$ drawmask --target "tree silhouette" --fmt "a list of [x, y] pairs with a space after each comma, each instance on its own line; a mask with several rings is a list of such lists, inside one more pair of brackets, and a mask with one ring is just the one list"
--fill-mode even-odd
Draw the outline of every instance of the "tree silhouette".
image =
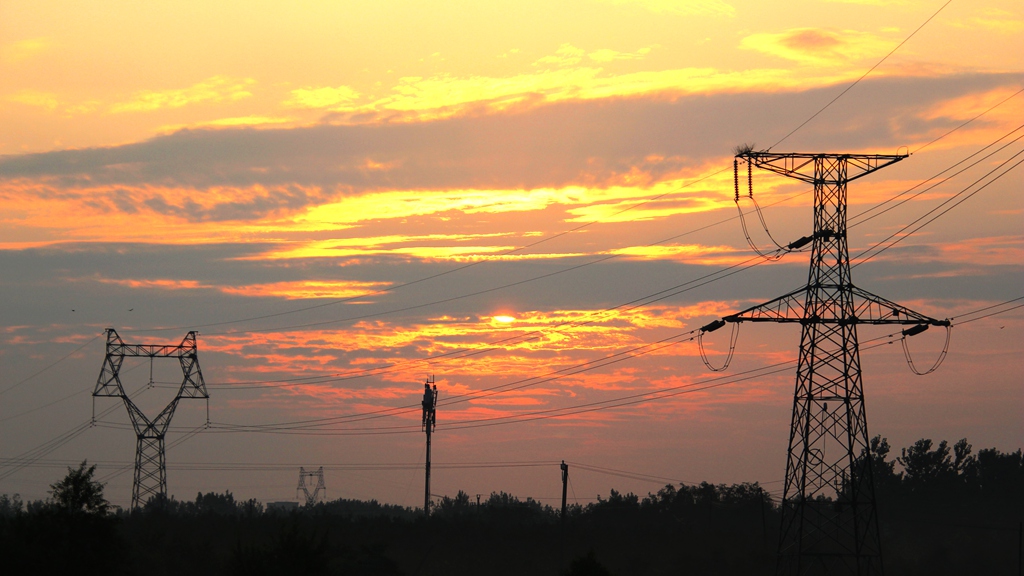
[[594, 551], [592, 550], [585, 556], [574, 559], [567, 570], [563, 572], [563, 576], [612, 576], [611, 572], [596, 559]]
[[50, 485], [52, 499], [58, 510], [75, 514], [80, 513], [104, 515], [109, 511], [110, 505], [103, 495], [103, 484], [93, 479], [96, 468], [95, 464], [87, 468], [87, 463], [84, 459], [77, 469], [68, 468], [68, 474], [60, 481]]

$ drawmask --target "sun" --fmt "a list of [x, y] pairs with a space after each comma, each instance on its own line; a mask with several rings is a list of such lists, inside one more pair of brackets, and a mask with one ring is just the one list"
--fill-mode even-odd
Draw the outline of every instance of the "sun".
[[499, 323], [508, 324], [514, 322], [516, 318], [506, 315], [492, 316], [493, 320]]

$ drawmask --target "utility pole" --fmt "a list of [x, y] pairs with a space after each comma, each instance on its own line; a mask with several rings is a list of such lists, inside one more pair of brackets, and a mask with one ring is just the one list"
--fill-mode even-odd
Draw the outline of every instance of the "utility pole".
[[438, 394], [433, 374], [426, 381], [424, 387], [424, 393], [422, 403], [423, 414], [422, 415], [422, 429], [426, 434], [425, 488], [424, 511], [425, 515], [429, 517], [431, 500], [430, 493], [431, 451], [431, 441], [432, 433], [436, 425], [436, 409]]
[[[326, 501], [326, 491], [323, 467], [321, 466], [315, 471], [306, 471], [304, 467], [300, 467], [296, 496], [298, 497], [300, 490], [304, 495], [307, 507], [311, 507], [315, 505], [322, 492], [323, 498]], [[311, 481], [314, 477], [317, 481], [315, 487], [312, 493], [309, 492], [306, 480], [308, 477]]]
[[807, 285], [773, 300], [712, 322], [701, 329], [702, 333], [713, 331], [728, 323], [753, 322], [800, 323], [801, 333], [783, 500], [777, 574], [838, 574], [877, 575], [883, 571], [869, 440], [862, 383], [857, 334], [857, 324], [911, 325], [902, 334], [909, 337], [933, 326], [950, 327], [949, 321], [930, 318], [856, 287], [852, 282], [847, 242], [847, 183], [903, 159], [908, 155], [781, 153], [748, 150], [738, 153], [734, 164], [738, 193], [738, 161], [746, 161], [749, 173], [754, 166], [814, 185], [814, 233], [786, 246], [792, 250], [811, 244], [810, 268]]
[[565, 521], [567, 509], [567, 494], [568, 472], [568, 466], [563, 459], [560, 465], [561, 470], [562, 484], [561, 515], [560, 517], [563, 523]]
[[[183, 398], [201, 398], [207, 400], [207, 423], [209, 423], [209, 397], [197, 358], [196, 332], [190, 330], [179, 345], [125, 344], [113, 328], [108, 328], [105, 359], [92, 397], [118, 397], [123, 400], [137, 436], [137, 444], [131, 510], [136, 510], [153, 497], [166, 499], [167, 491], [165, 445], [165, 436], [178, 403]], [[119, 373], [125, 357], [148, 357], [151, 361], [150, 385], [152, 382], [152, 362], [154, 358], [173, 358], [179, 361], [183, 375], [183, 381], [177, 393], [164, 410], [151, 420], [139, 409], [124, 390]]]

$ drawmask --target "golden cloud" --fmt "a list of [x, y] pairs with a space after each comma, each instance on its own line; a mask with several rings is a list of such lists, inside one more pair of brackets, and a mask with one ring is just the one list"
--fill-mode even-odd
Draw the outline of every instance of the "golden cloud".
[[1005, 10], [993, 8], [989, 8], [982, 11], [981, 16], [974, 16], [965, 20], [954, 21], [952, 25], [960, 28], [975, 29], [979, 29], [1008, 35], [1020, 33], [1024, 28], [1024, 20], [1022, 20], [1021, 15]]
[[58, 99], [56, 94], [49, 92], [38, 91], [26, 89], [7, 96], [5, 99], [11, 102], [53, 110], [62, 104]]
[[820, 66], [838, 66], [848, 62], [884, 53], [895, 45], [894, 41], [885, 39], [870, 33], [851, 30], [842, 31], [814, 28], [798, 28], [779, 33], [758, 33], [745, 37], [741, 42], [741, 48], [753, 50], [805, 64]]
[[235, 286], [217, 285], [205, 283], [194, 280], [172, 279], [125, 279], [95, 278], [101, 283], [119, 285], [134, 289], [180, 290], [211, 289], [227, 294], [249, 297], [275, 297], [287, 299], [350, 298], [369, 294], [383, 290], [392, 285], [392, 282], [375, 282], [340, 280], [305, 280]]
[[636, 5], [655, 13], [682, 16], [735, 16], [735, 7], [718, 0], [600, 0], [606, 3], [616, 5]]
[[194, 280], [166, 279], [120, 279], [98, 278], [97, 280], [103, 283], [123, 286], [135, 289], [185, 290], [202, 289], [214, 288], [213, 286], [207, 285]]
[[606, 49], [597, 50], [589, 53], [588, 58], [598, 63], [610, 62], [618, 60], [634, 60], [641, 59], [651, 52], [652, 47], [645, 47], [633, 52], [619, 52], [614, 50]]
[[290, 99], [283, 102], [283, 106], [291, 108], [326, 108], [350, 105], [360, 97], [360, 93], [347, 86], [333, 87], [307, 88], [292, 90]]
[[149, 90], [137, 92], [127, 101], [110, 106], [110, 112], [144, 112], [167, 108], [178, 108], [197, 103], [209, 103], [230, 102], [252, 97], [249, 87], [257, 82], [251, 78], [235, 79], [220, 75], [214, 76], [187, 88], [156, 91]]
[[[547, 103], [571, 100], [587, 100], [655, 94], [700, 94], [716, 92], [740, 92], [748, 90], [771, 91], [803, 89], [846, 81], [854, 72], [844, 72], [806, 77], [785, 69], [755, 69], [725, 72], [712, 68], [689, 68], [638, 72], [614, 75], [606, 74], [601, 67], [566, 66], [507, 77], [475, 76], [458, 77], [446, 74], [429, 77], [403, 77], [393, 89], [394, 94], [361, 106], [337, 106], [332, 109], [349, 115], [378, 115], [397, 112], [408, 115], [399, 119], [418, 121], [450, 117], [481, 106], [497, 111], [519, 106], [537, 106]], [[610, 56], [611, 52], [596, 51], [595, 61]]]
[[177, 131], [186, 128], [222, 128], [247, 127], [272, 126], [278, 127], [283, 124], [287, 124], [295, 121], [295, 119], [290, 117], [277, 117], [250, 115], [251, 116], [232, 117], [187, 124], [166, 125], [159, 128], [158, 132], [168, 133]]
[[374, 293], [391, 286], [392, 282], [374, 282], [335, 280], [303, 280], [297, 281], [282, 282], [241, 286], [228, 286], [219, 288], [223, 293], [251, 297], [279, 297], [287, 299], [309, 299], [324, 298], [337, 299], [357, 297]]
[[730, 265], [749, 259], [749, 253], [742, 253], [730, 246], [680, 245], [660, 245], [656, 246], [635, 246], [617, 249], [608, 253], [626, 256], [634, 259], [669, 260], [706, 265]]
[[575, 65], [582, 61], [585, 51], [582, 49], [575, 47], [568, 43], [563, 43], [556, 51], [554, 55], [546, 56], [539, 59], [533, 63], [534, 66], [553, 65], [562, 67]]
[[7, 44], [0, 48], [0, 61], [9, 64], [19, 64], [49, 49], [53, 44], [49, 38], [45, 37], [38, 37], [36, 38], [26, 39]]

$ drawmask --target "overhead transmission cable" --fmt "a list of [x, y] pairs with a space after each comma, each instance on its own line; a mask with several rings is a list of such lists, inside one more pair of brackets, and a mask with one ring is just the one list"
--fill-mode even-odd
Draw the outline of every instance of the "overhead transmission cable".
[[953, 1], [948, 0], [943, 5], [901, 42], [855, 81], [847, 87], [821, 108], [799, 125], [766, 150], [770, 150], [783, 142], [813, 120], [832, 105], [863, 80], [905, 44], [946, 7]]
[[[795, 359], [742, 372], [729, 376], [721, 376], [689, 384], [653, 391], [649, 391], [630, 396], [588, 404], [582, 406], [598, 405], [630, 398], [645, 397], [650, 395], [724, 380], [728, 383], [732, 383], [735, 376], [754, 374], [753, 378], [765, 370], [782, 366], [788, 366], [782, 370], [788, 370], [789, 365], [793, 364]], [[217, 423], [210, 425], [214, 432], [228, 426], [230, 431], [263, 431], [272, 430], [284, 433], [307, 429], [322, 428], [337, 422], [325, 422], [315, 425], [308, 425], [305, 420], [289, 423], [284, 423], [253, 425], [228, 425]], [[601, 364], [591, 362], [579, 364], [570, 368], [580, 368], [572, 374], [588, 371], [660, 350], [669, 346], [686, 341], [693, 341], [693, 336], [686, 340], [681, 337], [693, 334], [688, 332], [661, 340], [659, 346], [646, 345], [646, 349], [624, 358], [617, 358]], [[444, 428], [454, 430], [457, 425], [513, 418], [522, 415], [516, 415], [450, 422]], [[572, 375], [563, 373], [547, 378], [529, 378], [519, 381], [526, 383], [516, 388], [522, 388]], [[419, 426], [409, 425], [398, 426], [363, 428], [346, 428], [333, 430], [406, 430], [419, 429]], [[577, 406], [552, 409], [529, 413], [530, 415], [561, 411], [578, 407]], [[865, 342], [894, 337], [899, 332], [875, 339]], [[550, 373], [564, 372], [566, 369]], [[303, 424], [295, 427], [294, 424]]]
[[1024, 123], [994, 141], [931, 177], [902, 192], [891, 197], [851, 217], [851, 223], [848, 227], [855, 227], [873, 219], [912, 200], [957, 176], [1024, 138], [1024, 134], [1019, 135], [1015, 138], [989, 153], [969, 164], [964, 168], [926, 188], [906, 198], [895, 204], [889, 205], [891, 203], [964, 163], [1024, 128]]
[[1002, 162], [984, 175], [940, 204], [875, 244], [863, 251], [850, 261], [858, 261], [852, 264], [851, 268], [858, 266], [876, 257], [947, 213], [1000, 179], [1008, 173], [1018, 167], [1024, 160], [1018, 160], [1003, 171], [972, 191], [970, 190], [997, 171], [1001, 169], [1023, 154], [1023, 149]]
[[[943, 213], [944, 213], [956, 206], [955, 205], [951, 207], [942, 212]], [[996, 179], [1001, 176], [1006, 174], [1006, 171], [995, 178]], [[985, 186], [988, 186], [988, 183], [990, 183], [995, 180], [994, 179], [985, 184]], [[389, 411], [393, 411], [395, 409], [387, 409], [389, 410], [385, 410], [385, 412]], [[1009, 308], [1009, 310], [1015, 310], [1016, 306], [1013, 308]], [[1018, 165], [1014, 165], [1011, 169], [1014, 169], [1012, 168], [1017, 166]], [[980, 192], [980, 189], [979, 191], [975, 191], [975, 193]], [[982, 318], [988, 318], [986, 317], [988, 316], [984, 317]], [[926, 222], [926, 224], [928, 223], [930, 222]], [[920, 230], [920, 229], [921, 228], [917, 229]], [[943, 214], [938, 214], [941, 215]], [[931, 221], [933, 220], [928, 220]], [[878, 254], [873, 254], [876, 255]], [[997, 314], [999, 313], [994, 313]], [[938, 217], [937, 215], [936, 217]], [[1005, 166], [1005, 163], [1004, 164]], [[957, 204], [958, 206], [958, 203]], [[933, 219], [934, 221], [934, 218]]]
[[[650, 391], [628, 396], [581, 405], [551, 409], [524, 414], [451, 422], [446, 425], [445, 429], [457, 429], [473, 427], [478, 423], [519, 418], [530, 415], [532, 419], [544, 419], [551, 417], [549, 413], [558, 413], [583, 407], [597, 406], [627, 400], [625, 404], [615, 404], [621, 406], [643, 402], [645, 398], [658, 399], [660, 394], [705, 385], [701, 390], [788, 370], [795, 360], [787, 361], [741, 372], [731, 377], [722, 376], [680, 386]], [[305, 429], [322, 428], [307, 433], [315, 435], [333, 435], [338, 432], [345, 434], [382, 433], [394, 434], [406, 429], [411, 433], [419, 430], [416, 425], [364, 428], [346, 428], [322, 430], [323, 426], [335, 423], [333, 422], [314, 427], [308, 425]], [[903, 330], [864, 341], [863, 350], [869, 350], [877, 347], [891, 344], [897, 341], [905, 341], [908, 336], [907, 331]], [[991, 310], [1024, 300], [1024, 296], [969, 312], [962, 313], [957, 317], [967, 317], [983, 311]], [[306, 431], [294, 429], [276, 430], [283, 423], [278, 423], [263, 431], [274, 433], [284, 433], [307, 434]], [[993, 315], [1005, 313], [1024, 306], [1021, 304], [996, 311], [981, 317], [958, 322], [962, 324]], [[264, 425], [248, 425], [246, 429], [238, 428], [224, 431], [251, 431]], [[650, 349], [636, 353], [630, 358], [656, 351], [656, 349]], [[212, 431], [218, 431], [221, 425], [214, 423]], [[754, 375], [737, 380], [734, 376], [745, 376], [750, 374]], [[602, 366], [593, 366], [580, 371], [591, 370]], [[668, 345], [679, 343], [685, 340], [678, 339]], [[544, 418], [535, 417], [544, 414]], [[631, 401], [640, 398], [637, 402]]]
[[[350, 297], [303, 307], [287, 311], [225, 321], [188, 326], [184, 326], [135, 330], [135, 333], [203, 328], [260, 320], [303, 312], [316, 309], [350, 302], [370, 296], [384, 294], [425, 282], [486, 263], [492, 260], [486, 259], [465, 264], [461, 266], [387, 288], [365, 293]], [[624, 208], [609, 216], [613, 217], [653, 202], [725, 172], [725, 168], [692, 180], [673, 189]], [[504, 251], [494, 255], [499, 257], [516, 253], [536, 246], [601, 222], [601, 220], [593, 220], [553, 235], [522, 246]], [[257, 330], [250, 330], [244, 332], [254, 332]]]
[[25, 378], [7, 387], [0, 391], [0, 396], [16, 388], [49, 370], [58, 364], [69, 358], [86, 347], [102, 335], [103, 334], [98, 334], [71, 352]]
[[[71, 442], [97, 423], [96, 419], [91, 419], [72, 428], [50, 440], [13, 458], [5, 459], [5, 463], [0, 465], [0, 469], [10, 468], [0, 473], [0, 481], [19, 471], [26, 466]], [[115, 404], [97, 414], [101, 418], [109, 414], [118, 408]], [[131, 398], [148, 390], [148, 384], [131, 393]]]
[[747, 196], [754, 206], [757, 215], [763, 229], [777, 249], [774, 254], [765, 253], [756, 246], [749, 232], [740, 202], [740, 195], [738, 159], [734, 157], [733, 161], [734, 175], [734, 199], [744, 236], [751, 250], [766, 260], [775, 260], [794, 250], [780, 245], [773, 237], [767, 225], [760, 207], [754, 198], [753, 191], [753, 182], [752, 165], [750, 161], [746, 160], [747, 170], [747, 186], [748, 192]]
[[[643, 403], [693, 393], [789, 371], [796, 360], [788, 360], [729, 375], [710, 378], [686, 384], [588, 403], [503, 416], [497, 416], [449, 422], [444, 426], [445, 430], [459, 430], [565, 417]], [[276, 434], [311, 436], [338, 436], [389, 435], [421, 432], [419, 425], [388, 426], [380, 427], [316, 429], [303, 430], [249, 427], [245, 429], [225, 429], [214, 423], [207, 432], [256, 432]], [[895, 342], [894, 338], [899, 332], [873, 340], [886, 339], [890, 341], [862, 348], [866, 350]]]
[[[1010, 100], [1024, 92], [1024, 87], [975, 116], [951, 129], [927, 143], [915, 149], [911, 154], [915, 153], [934, 144], [996, 109]], [[62, 362], [87, 346], [102, 334], [96, 336], [75, 350], [26, 378], [1, 391], [1, 395], [18, 386], [32, 379]], [[924, 184], [973, 156], [973, 154], [968, 157], [933, 177], [898, 195], [883, 202], [860, 214], [853, 216], [854, 219], [879, 208], [883, 205], [893, 201], [914, 189]], [[737, 217], [732, 217], [721, 220], [669, 238], [650, 244], [655, 245], [726, 223]], [[615, 213], [617, 215], [647, 203], [655, 201], [664, 197], [667, 193], [649, 199], [641, 203], [632, 206]], [[543, 240], [545, 242], [581, 229], [584, 225], [558, 233]], [[682, 186], [676, 189], [676, 191], [721, 173], [721, 171], [711, 174]], [[772, 206], [789, 200], [806, 193], [806, 191], [772, 203], [766, 206]], [[876, 217], [872, 216], [851, 225], [851, 227]], [[0, 422], [15, 418], [25, 413], [17, 415], [0, 420]], [[521, 249], [526, 249], [541, 242], [532, 244], [518, 248]], [[976, 154], [996, 143], [994, 142], [974, 154]], [[153, 329], [153, 331], [160, 330], [170, 330], [170, 327], [165, 329]], [[585, 224], [586, 225], [592, 224], [598, 221], [593, 221]], [[146, 332], [151, 330], [139, 330], [139, 332]], [[758, 205], [758, 212], [760, 216], [760, 208]], [[423, 281], [430, 278], [425, 278], [418, 281]], [[918, 193], [911, 198], [919, 196]], [[764, 221], [762, 216], [762, 225], [764, 225]], [[297, 310], [294, 312], [300, 312], [304, 310]], [[301, 378], [293, 380], [300, 380], [306, 378]], [[293, 379], [287, 379], [282, 381], [288, 381]], [[902, 205], [905, 201], [897, 204]], [[317, 377], [306, 377], [309, 378], [319, 378]], [[892, 209], [888, 208], [885, 211]]]
[[1008, 101], [1024, 92], [1024, 88], [1021, 88], [1004, 99], [984, 111], [955, 127], [929, 142], [920, 146], [910, 153], [912, 155], [928, 147], [949, 135], [950, 134], [966, 126], [997, 108]]
[[[336, 374], [292, 378], [276, 380], [246, 381], [229, 384], [210, 384], [211, 387], [223, 387], [227, 389], [245, 389], [251, 387], [269, 387], [263, 384], [320, 383], [382, 373], [396, 367], [410, 363], [434, 362], [447, 357], [457, 355], [461, 357], [482, 353], [500, 348], [481, 349], [461, 349], [420, 359], [404, 361], [384, 367], [376, 367]], [[895, 196], [880, 203], [857, 216], [866, 214], [898, 198], [945, 173], [980, 153], [1020, 129], [1023, 125], [1014, 130], [928, 179]], [[487, 346], [495, 346], [512, 343], [516, 341], [524, 342], [539, 334], [568, 325], [575, 326], [586, 325], [571, 321], [567, 321], [543, 330], [538, 330], [492, 342]], [[737, 218], [732, 217], [701, 228], [684, 233], [684, 235]], [[802, 192], [776, 202], [772, 205], [790, 200], [807, 192]], [[677, 238], [682, 235], [678, 235], [648, 245], [655, 245]], [[969, 165], [968, 168], [990, 157], [991, 153]], [[620, 308], [625, 305], [622, 305], [597, 312], [600, 314]], [[940, 184], [963, 172], [966, 168], [939, 182]], [[874, 217], [872, 216], [850, 225], [854, 227]], [[952, 133], [955, 129], [944, 134], [941, 138]], [[933, 185], [922, 192], [932, 189]]]
[[[992, 305], [987, 306], [970, 312], [961, 313], [958, 317], [965, 317], [976, 316], [960, 322], [957, 324], [964, 324], [1004, 313], [1024, 307], [1024, 304], [1019, 304], [1005, 309], [1006, 305], [1024, 300], [1024, 295], [1007, 301]], [[18, 458], [0, 460], [0, 468], [8, 467], [14, 464], [15, 468], [0, 475], [0, 479], [5, 478], [23, 468], [30, 466], [35, 462], [39, 460], [54, 449], [53, 448], [29, 460], [20, 455]], [[625, 404], [617, 405], [607, 405], [603, 407], [593, 408], [587, 407], [583, 410], [587, 412], [597, 410], [615, 408], [623, 405], [634, 404], [644, 401], [628, 401], [637, 396], [650, 396], [657, 393], [666, 391], [667, 389], [654, 391], [626, 397], [627, 401]], [[873, 348], [890, 344], [894, 342], [893, 337], [900, 333], [889, 334], [889, 335], [865, 341], [865, 344], [876, 341], [889, 339], [887, 341], [865, 347], [864, 350], [869, 350]], [[691, 384], [674, 387], [675, 389], [684, 388], [684, 390], [673, 395], [677, 395], [697, 390], [685, 390], [686, 386], [694, 386], [700, 383], [689, 383]], [[564, 410], [561, 414], [544, 416], [547, 418], [562, 417], [575, 414]], [[44, 444], [44, 446], [60, 442], [61, 436]], [[661, 399], [672, 396], [666, 395], [660, 396], [652, 396], [650, 400]], [[701, 389], [706, 389], [715, 386], [720, 386], [731, 382], [721, 382]], [[976, 315], [990, 310], [995, 311], [979, 316]], [[766, 366], [755, 370], [763, 370], [772, 366]], [[711, 380], [719, 380], [723, 377], [719, 377]], [[789, 365], [795, 361], [788, 361]], [[534, 420], [543, 418], [530, 418]], [[88, 422], [83, 426], [88, 427]], [[74, 433], [74, 429], [68, 432]], [[410, 430], [410, 432], [416, 432], [416, 430]], [[780, 370], [779, 371], [788, 369], [788, 367]], [[463, 426], [466, 427], [477, 427], [475, 426]], [[107, 410], [112, 411], [113, 407]], [[902, 338], [907, 338], [904, 334]], [[997, 308], [1003, 308], [1001, 311]], [[419, 428], [415, 426], [411, 428]]]

